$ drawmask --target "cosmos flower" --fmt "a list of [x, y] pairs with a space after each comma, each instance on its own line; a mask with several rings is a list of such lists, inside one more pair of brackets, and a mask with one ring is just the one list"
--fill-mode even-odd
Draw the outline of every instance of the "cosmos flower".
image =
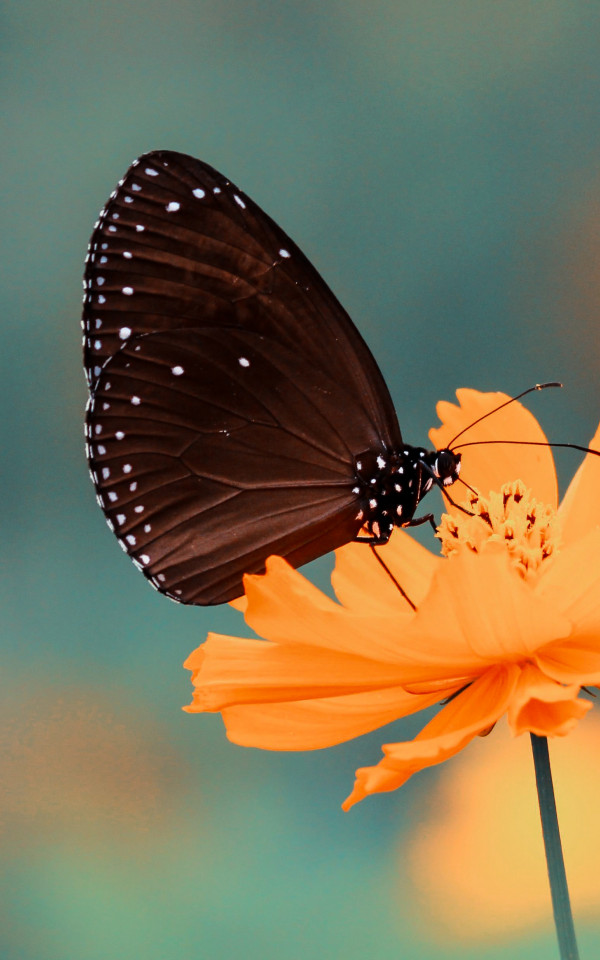
[[[486, 440], [546, 441], [536, 418], [517, 402], [470, 428], [455, 445], [463, 454], [461, 476], [470, 486], [453, 485], [451, 492], [467, 513], [451, 505], [438, 528], [442, 557], [420, 545], [401, 529], [377, 552], [417, 608], [413, 611], [370, 549], [356, 542], [338, 549], [332, 583], [338, 602], [328, 597], [279, 557], [271, 557], [265, 575], [245, 577], [245, 597], [236, 604], [244, 610], [246, 622], [264, 641], [212, 634], [187, 660], [195, 690], [189, 712], [221, 712], [229, 739], [238, 744], [276, 750], [309, 750], [337, 744], [434, 705], [441, 707], [413, 741], [386, 743], [381, 762], [357, 771], [354, 789], [343, 805], [345, 810], [369, 794], [397, 789], [416, 771], [448, 759], [506, 715], [512, 732], [554, 737], [566, 735], [593, 705], [580, 690], [600, 683], [600, 457], [588, 454], [576, 473], [560, 506], [552, 450], [546, 446], [480, 443]], [[440, 426], [429, 433], [435, 448], [443, 448], [460, 431], [509, 398], [460, 389], [457, 404], [439, 403]], [[590, 446], [600, 450], [600, 427]]]

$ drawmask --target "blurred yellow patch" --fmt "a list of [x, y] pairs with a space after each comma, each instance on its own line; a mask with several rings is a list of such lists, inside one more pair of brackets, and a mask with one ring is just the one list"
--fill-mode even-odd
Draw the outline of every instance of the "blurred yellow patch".
[[[419, 828], [407, 839], [403, 834], [398, 855], [399, 870], [403, 878], [402, 894], [405, 898], [407, 868], [416, 898], [411, 907], [419, 935], [441, 941], [452, 940], [467, 943], [496, 941], [520, 936], [526, 931], [551, 925], [552, 916], [530, 741], [526, 737], [512, 738], [503, 721], [493, 733], [493, 750], [488, 742], [477, 740], [449, 766], [435, 788], [434, 798], [425, 817], [419, 807]], [[600, 792], [600, 770], [594, 761], [600, 740], [600, 722], [591, 714], [565, 739], [554, 739], [549, 746], [569, 886], [576, 921], [586, 914], [596, 920], [600, 898], [600, 878], [595, 853], [600, 847], [600, 822], [597, 809]]]

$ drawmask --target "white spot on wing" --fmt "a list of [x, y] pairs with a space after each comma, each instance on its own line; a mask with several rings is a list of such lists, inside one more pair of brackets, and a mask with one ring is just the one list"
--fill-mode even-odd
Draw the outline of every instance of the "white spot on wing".
[[141, 401], [141, 400], [139, 396], [132, 396], [131, 401], [132, 405], [140, 405]]
[[199, 199], [200, 199], [204, 198], [206, 194], [204, 190], [200, 188], [196, 188], [192, 190], [193, 196]]
[[177, 202], [173, 201], [167, 204], [166, 207], [167, 212], [175, 212], [179, 210], [181, 205]]
[[291, 256], [290, 252], [286, 249], [282, 247], [279, 251], [279, 255], [284, 258], [290, 258]]
[[134, 292], [134, 288], [133, 288], [129, 286], [126, 286], [122, 288], [122, 293], [125, 295], [132, 295]]
[[245, 209], [246, 205], [244, 201], [236, 194], [234, 194], [234, 198], [235, 202], [239, 205], [241, 209]]
[[250, 362], [247, 358], [243, 357], [239, 357], [241, 358], [238, 358], [238, 363], [243, 367], [248, 367], [250, 366]]
[[122, 339], [126, 339], [131, 336], [132, 330], [131, 332], [131, 328], [124, 326], [119, 331], [119, 337]]
[[171, 369], [172, 374], [176, 376], [181, 376], [184, 372], [184, 368], [181, 366], [177, 365], [172, 368]]

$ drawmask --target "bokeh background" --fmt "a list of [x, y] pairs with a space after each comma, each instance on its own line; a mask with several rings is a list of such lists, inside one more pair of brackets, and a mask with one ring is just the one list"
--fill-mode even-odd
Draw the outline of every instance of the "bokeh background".
[[[155, 594], [118, 548], [96, 504], [83, 455], [82, 419], [86, 393], [79, 359], [82, 260], [96, 214], [133, 157], [149, 149], [168, 148], [196, 154], [224, 172], [262, 205], [306, 251], [359, 325], [387, 377], [407, 440], [421, 444], [435, 419], [435, 404], [461, 386], [517, 392], [539, 380], [561, 379], [566, 389], [534, 396], [531, 405], [553, 439], [589, 442], [600, 412], [600, 5], [582, 0], [149, 0], [5, 0], [0, 11], [3, 223], [1, 377], [3, 691], [0, 706], [0, 955], [7, 960], [123, 960], [362, 958], [522, 959], [556, 955], [526, 741], [514, 744], [501, 728], [443, 769], [421, 773], [398, 793], [369, 799], [346, 815], [339, 810], [358, 766], [378, 761], [382, 742], [414, 735], [419, 720], [322, 752], [288, 755], [246, 750], [227, 743], [219, 717], [185, 715], [192, 688], [181, 662], [211, 629], [236, 633], [244, 628], [231, 608], [182, 608]], [[580, 745], [555, 750], [565, 844], [583, 956], [597, 955], [600, 936], [592, 865], [598, 862], [597, 810], [588, 806], [600, 732], [590, 719]], [[560, 460], [562, 486], [579, 461], [568, 454]], [[322, 561], [312, 571], [322, 582], [330, 561]]]

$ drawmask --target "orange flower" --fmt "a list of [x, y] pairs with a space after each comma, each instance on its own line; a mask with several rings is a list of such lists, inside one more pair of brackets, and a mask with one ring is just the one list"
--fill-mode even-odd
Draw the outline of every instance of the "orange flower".
[[[413, 612], [367, 546], [351, 543], [338, 550], [332, 581], [338, 603], [323, 594], [279, 557], [269, 558], [266, 575], [245, 577], [246, 597], [237, 602], [251, 628], [266, 641], [213, 634], [186, 660], [196, 691], [189, 712], [221, 712], [231, 741], [242, 745], [281, 750], [305, 750], [332, 746], [442, 701], [442, 708], [413, 741], [387, 744], [380, 764], [358, 770], [354, 790], [342, 806], [346, 809], [369, 794], [398, 788], [416, 771], [451, 757], [505, 714], [513, 732], [563, 737], [593, 705], [579, 696], [582, 685], [600, 685], [600, 458], [587, 454], [559, 508], [553, 456], [548, 446], [495, 445], [463, 446], [462, 477], [484, 497], [469, 492], [464, 504], [471, 517], [451, 506], [438, 531], [445, 557], [436, 556], [399, 529], [378, 553], [417, 608]], [[469, 430], [460, 441], [503, 440], [546, 441], [534, 416], [516, 402]], [[458, 407], [444, 402], [437, 406], [442, 425], [429, 434], [436, 448], [443, 447], [461, 430], [508, 397], [460, 389]], [[591, 446], [600, 450], [600, 427]]]

